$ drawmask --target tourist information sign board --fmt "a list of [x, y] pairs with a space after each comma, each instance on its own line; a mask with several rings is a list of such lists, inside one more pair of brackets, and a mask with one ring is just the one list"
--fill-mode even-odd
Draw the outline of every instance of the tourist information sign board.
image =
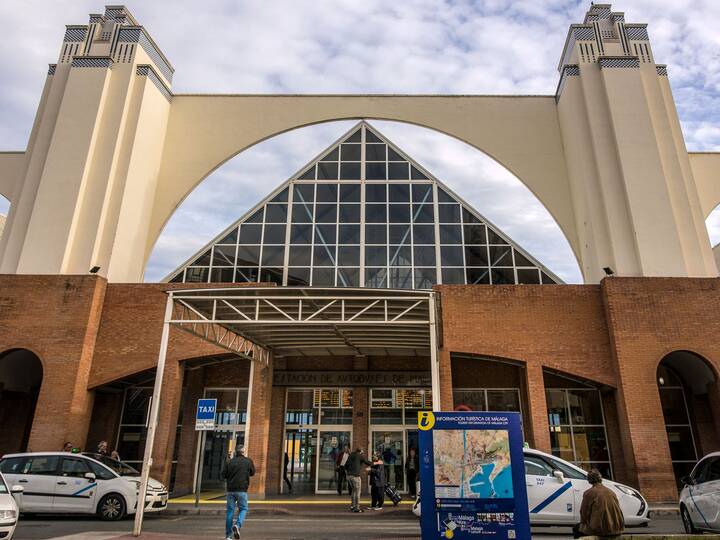
[[523, 436], [519, 413], [494, 412], [438, 412], [420, 411], [418, 415], [421, 494], [421, 523], [423, 540], [436, 539], [466, 539], [485, 538], [530, 540], [530, 530], [523, 455]]
[[199, 399], [198, 402], [196, 414], [196, 431], [203, 431], [214, 430], [215, 426], [215, 418], [217, 403], [217, 399]]

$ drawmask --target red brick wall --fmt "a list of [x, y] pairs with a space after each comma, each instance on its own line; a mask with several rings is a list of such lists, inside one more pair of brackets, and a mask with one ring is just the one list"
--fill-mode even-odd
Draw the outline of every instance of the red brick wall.
[[[554, 370], [602, 385], [615, 467], [653, 501], [674, 500], [676, 496], [656, 381], [657, 364], [666, 354], [678, 350], [689, 350], [705, 358], [718, 374], [720, 367], [720, 279], [608, 278], [599, 286], [438, 286], [442, 310], [441, 399], [444, 408], [452, 408], [452, 352], [511, 359], [524, 365], [533, 443], [540, 448], [549, 448], [543, 369]], [[58, 448], [66, 439], [80, 445], [86, 441], [94, 388], [156, 366], [167, 288], [187, 288], [188, 284], [110, 284], [95, 276], [5, 276], [0, 277], [0, 351], [23, 347], [37, 354], [43, 363], [44, 377], [29, 443], [34, 450]], [[173, 420], [179, 414], [184, 374], [177, 362], [190, 358], [221, 353], [220, 349], [182, 332], [172, 331], [165, 388], [161, 401], [161, 416], [167, 426], [158, 432], [159, 456], [166, 460], [175, 436]], [[257, 394], [258, 432], [250, 434], [249, 445], [257, 450], [263, 470], [261, 484], [276, 486], [279, 468], [268, 460], [268, 446], [282, 439], [280, 393], [272, 390], [266, 377]], [[286, 369], [351, 369], [360, 367], [357, 359], [298, 358], [286, 360]], [[363, 359], [369, 369], [404, 369], [415, 366], [426, 369], [427, 359], [369, 359]], [[354, 418], [354, 444], [367, 447], [367, 416]], [[208, 378], [222, 387], [222, 371], [240, 369], [240, 364], [209, 369]], [[356, 390], [356, 411], [367, 415], [366, 395]], [[713, 416], [700, 415], [701, 425], [720, 427], [720, 420], [713, 410]], [[702, 451], [714, 450], [718, 437], [701, 437]], [[720, 403], [720, 385], [713, 385], [707, 399], [710, 404]], [[159, 464], [160, 472], [167, 477], [168, 465]], [[192, 436], [180, 446], [192, 447]]]
[[95, 276], [64, 276], [0, 275], [0, 352], [16, 348], [28, 349], [37, 355], [43, 365], [43, 379], [39, 394], [33, 425], [27, 447], [37, 451], [58, 449], [68, 440], [77, 445], [85, 444], [92, 405], [92, 393], [88, 391], [88, 379], [93, 360], [96, 337], [105, 291], [105, 281]]
[[657, 385], [656, 375], [658, 364], [668, 353], [679, 350], [691, 351], [705, 358], [717, 374], [720, 367], [720, 279], [652, 278], [606, 278], [601, 285], [612, 346], [612, 355], [618, 374], [618, 411], [625, 465], [631, 478], [636, 478], [640, 489], [653, 501], [675, 501], [677, 497]]

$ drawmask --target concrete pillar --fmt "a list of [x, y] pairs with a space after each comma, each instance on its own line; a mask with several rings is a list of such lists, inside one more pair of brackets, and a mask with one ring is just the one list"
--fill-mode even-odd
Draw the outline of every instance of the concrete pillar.
[[538, 363], [528, 363], [525, 368], [530, 416], [532, 439], [530, 442], [532, 447], [539, 450], [550, 453], [551, 447], [546, 397], [542, 366]]
[[261, 361], [253, 361], [251, 366], [250, 393], [248, 401], [249, 412], [248, 416], [249, 428], [245, 435], [246, 456], [253, 460], [256, 469], [256, 473], [251, 482], [249, 492], [256, 496], [264, 497], [267, 481], [270, 425], [273, 370], [273, 362], [271, 357], [267, 365]]

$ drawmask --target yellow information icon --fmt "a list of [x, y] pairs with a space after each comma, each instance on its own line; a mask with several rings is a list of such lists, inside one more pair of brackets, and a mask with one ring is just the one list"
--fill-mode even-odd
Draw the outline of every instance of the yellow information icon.
[[423, 431], [426, 431], [432, 429], [435, 423], [435, 418], [433, 412], [429, 411], [420, 411], [418, 414], [418, 428]]

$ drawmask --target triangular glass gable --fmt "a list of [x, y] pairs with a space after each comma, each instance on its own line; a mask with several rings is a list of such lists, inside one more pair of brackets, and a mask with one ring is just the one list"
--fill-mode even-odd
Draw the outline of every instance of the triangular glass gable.
[[367, 123], [361, 122], [191, 258], [167, 278], [172, 282], [269, 282], [292, 286], [400, 288], [429, 289], [435, 284], [542, 284], [562, 283], [559, 279]]

